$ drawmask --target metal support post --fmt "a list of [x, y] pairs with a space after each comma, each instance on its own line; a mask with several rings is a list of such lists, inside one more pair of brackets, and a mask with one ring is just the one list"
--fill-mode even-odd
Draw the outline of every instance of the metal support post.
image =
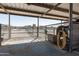
[[45, 31], [44, 29], [45, 33], [45, 41], [47, 38], [47, 27], [45, 25]]
[[10, 14], [8, 14], [8, 18], [9, 16], [8, 21], [9, 21], [8, 24], [8, 39], [12, 38], [11, 37], [11, 31], [10, 20]]
[[62, 19], [61, 21], [61, 27], [62, 25]]
[[37, 19], [37, 39], [39, 36], [39, 16]]
[[69, 5], [69, 52], [72, 52], [72, 46], [73, 34], [73, 26], [72, 17], [73, 5], [71, 2]]
[[0, 25], [0, 47], [1, 45], [2, 40], [1, 35], [1, 23]]

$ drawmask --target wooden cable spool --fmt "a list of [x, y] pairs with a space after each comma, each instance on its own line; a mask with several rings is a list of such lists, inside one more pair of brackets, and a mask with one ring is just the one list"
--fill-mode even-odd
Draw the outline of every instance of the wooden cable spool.
[[66, 32], [65, 32], [63, 27], [60, 28], [62, 29], [58, 31], [57, 36], [57, 45], [60, 49], [64, 49], [66, 47], [67, 43], [67, 36]]
[[[69, 30], [69, 26], [59, 26], [57, 29], [56, 33], [57, 37], [56, 43], [57, 41], [57, 46], [61, 49], [65, 49], [69, 50], [69, 45], [70, 43], [69, 32], [70, 34]], [[72, 37], [72, 42], [71, 40], [72, 44], [72, 50], [78, 50], [79, 52], [79, 19], [78, 22], [73, 22], [73, 26]], [[63, 28], [63, 29], [62, 30], [62, 28]]]

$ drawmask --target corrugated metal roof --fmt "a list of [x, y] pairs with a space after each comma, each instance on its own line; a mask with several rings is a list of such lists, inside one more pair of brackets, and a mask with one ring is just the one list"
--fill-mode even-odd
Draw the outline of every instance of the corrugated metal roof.
[[[24, 15], [28, 16], [26, 15], [31, 16], [36, 16], [34, 17], [42, 16], [40, 15], [46, 12], [51, 8], [53, 8], [53, 6], [54, 6], [58, 3], [41, 3], [33, 4], [35, 3], [30, 3], [30, 5], [26, 3], [1, 3], [3, 7], [7, 10], [8, 10], [8, 12], [12, 14]], [[53, 19], [54, 18], [59, 19], [68, 20], [69, 16], [69, 11], [68, 13], [69, 5], [68, 3], [64, 3], [60, 5], [56, 8], [55, 9], [51, 9], [53, 10], [51, 11], [42, 17], [46, 18], [50, 18]], [[74, 3], [73, 5], [74, 9], [73, 7], [74, 14], [73, 12], [73, 18], [76, 18], [77, 17], [78, 19], [79, 15], [79, 4], [78, 3]], [[2, 9], [0, 9], [0, 12], [4, 13], [6, 12]]]

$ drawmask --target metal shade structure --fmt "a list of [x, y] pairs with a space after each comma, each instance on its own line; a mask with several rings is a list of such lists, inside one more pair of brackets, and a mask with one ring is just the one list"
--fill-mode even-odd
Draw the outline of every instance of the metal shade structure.
[[[72, 19], [79, 19], [79, 3], [67, 4], [69, 3], [61, 3], [63, 4], [59, 3], [1, 3], [0, 9], [0, 13], [7, 14], [8, 11], [9, 17], [9, 28], [10, 26], [10, 14], [14, 15], [27, 16], [33, 17], [37, 17], [38, 22], [37, 23], [38, 27], [37, 30], [38, 28], [37, 34], [37, 38], [39, 36], [38, 32], [39, 34], [39, 21], [40, 19], [38, 18], [45, 18], [53, 20], [58, 20], [69, 21], [70, 35], [69, 34], [70, 38], [70, 43], [69, 50], [71, 53], [72, 49], [72, 32], [70, 31], [74, 30], [72, 28]], [[9, 30], [9, 37], [10, 35], [10, 28]], [[41, 16], [42, 15], [44, 16]]]
[[[69, 10], [69, 4], [65, 3], [60, 4], [60, 5], [53, 9], [52, 9], [56, 4], [57, 4], [59, 3], [1, 3], [4, 8], [11, 14], [16, 15], [26, 16], [37, 17], [41, 16], [42, 14], [46, 13], [45, 15], [44, 15], [40, 18], [45, 18], [50, 19], [54, 20], [52, 19], [57, 20], [68, 20], [69, 16], [69, 12], [68, 14]], [[78, 18], [79, 14], [79, 10], [77, 9], [79, 9], [78, 5], [79, 5], [78, 3], [74, 3], [73, 6], [73, 18]], [[1, 7], [0, 8], [0, 13], [6, 13]], [[46, 12], [48, 11], [49, 10], [50, 10], [47, 14]], [[51, 10], [49, 9], [51, 9], [53, 10]]]

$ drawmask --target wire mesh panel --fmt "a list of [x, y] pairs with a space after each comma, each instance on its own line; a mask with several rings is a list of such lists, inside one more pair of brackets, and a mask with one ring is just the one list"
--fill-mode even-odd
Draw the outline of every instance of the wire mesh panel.
[[45, 26], [39, 26], [39, 38], [41, 38], [44, 42], [45, 38]]
[[[29, 42], [33, 40], [37, 35], [37, 27], [35, 28], [33, 28], [33, 24], [37, 23], [36, 22], [35, 20], [38, 20], [35, 18], [27, 17], [19, 16], [11, 15], [10, 18], [10, 31], [9, 28], [8, 23], [6, 25], [4, 22], [1, 26], [1, 37], [3, 38], [3, 42], [2, 42], [4, 45], [9, 44], [12, 44], [17, 43], [15, 44], [20, 43], [28, 42], [29, 40]], [[9, 40], [9, 34], [11, 36]], [[28, 21], [26, 20], [29, 19]], [[9, 21], [5, 21], [7, 22]], [[11, 34], [10, 32], [11, 30]], [[2, 16], [3, 16], [3, 15], [2, 14]], [[7, 17], [7, 16], [6, 15], [6, 17]], [[31, 21], [30, 22], [30, 20], [31, 20]], [[23, 41], [24, 40], [26, 41]], [[12, 43], [10, 43], [10, 42], [11, 42]]]
[[66, 23], [65, 22], [61, 23], [53, 24], [46, 26], [47, 31], [47, 35], [46, 39], [51, 42], [57, 44], [57, 30], [59, 26], [67, 26], [68, 25], [67, 21]]
[[1, 24], [1, 37], [3, 38], [3, 42], [4, 41], [8, 40], [8, 26], [3, 24]]

